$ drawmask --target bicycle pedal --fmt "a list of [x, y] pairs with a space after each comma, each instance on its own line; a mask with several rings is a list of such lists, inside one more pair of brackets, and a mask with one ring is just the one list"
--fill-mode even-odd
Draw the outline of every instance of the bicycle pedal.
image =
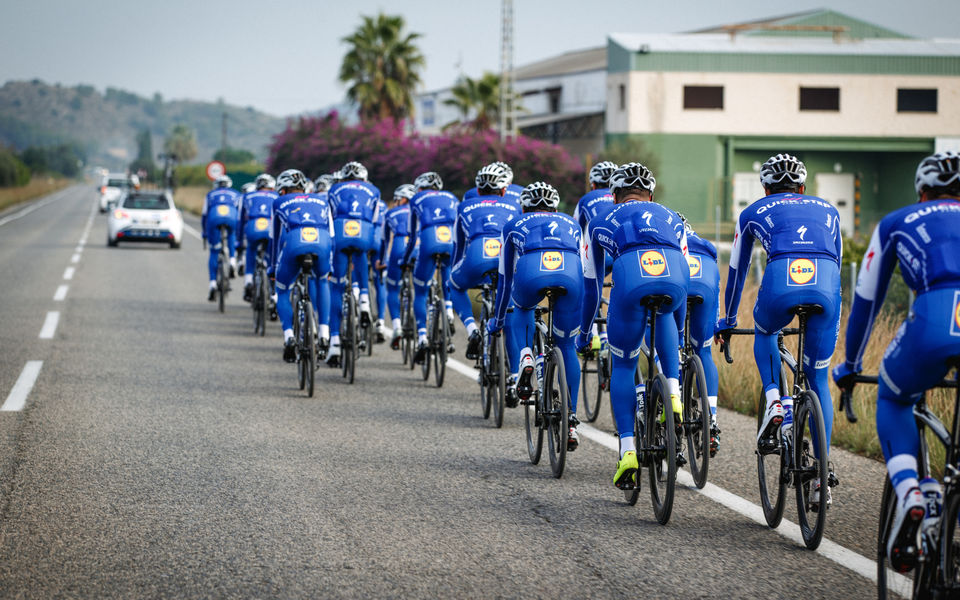
[[676, 456], [676, 465], [678, 468], [682, 467], [687, 464], [687, 460], [684, 456], [683, 454], [678, 452]]

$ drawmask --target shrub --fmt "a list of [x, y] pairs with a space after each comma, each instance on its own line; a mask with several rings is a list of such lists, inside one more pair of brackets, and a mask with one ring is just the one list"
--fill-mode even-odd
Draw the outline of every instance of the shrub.
[[9, 149], [0, 146], [0, 187], [10, 187], [26, 185], [30, 180], [31, 173], [29, 168]]

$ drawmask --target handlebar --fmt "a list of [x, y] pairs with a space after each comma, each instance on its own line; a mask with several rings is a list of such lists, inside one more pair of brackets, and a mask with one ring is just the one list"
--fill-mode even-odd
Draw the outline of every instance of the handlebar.
[[721, 350], [724, 354], [724, 358], [728, 364], [732, 364], [734, 361], [732, 356], [730, 353], [730, 346], [729, 342], [732, 335], [754, 335], [754, 329], [732, 328], [723, 331], [719, 333], [719, 345]]
[[852, 401], [852, 397], [854, 386], [858, 383], [877, 384], [878, 380], [878, 376], [856, 375], [849, 380], [850, 384], [847, 388], [840, 387], [841, 392], [840, 399], [840, 407], [844, 412], [847, 419], [850, 423], [856, 423], [858, 419]]

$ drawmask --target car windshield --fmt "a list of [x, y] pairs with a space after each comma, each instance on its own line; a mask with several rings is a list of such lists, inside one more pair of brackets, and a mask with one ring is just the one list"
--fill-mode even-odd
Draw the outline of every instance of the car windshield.
[[123, 201], [123, 208], [134, 209], [159, 210], [168, 210], [170, 207], [167, 198], [163, 196], [147, 195], [130, 195]]
[[129, 181], [126, 179], [109, 179], [107, 185], [109, 187], [113, 187], [124, 188], [129, 186]]

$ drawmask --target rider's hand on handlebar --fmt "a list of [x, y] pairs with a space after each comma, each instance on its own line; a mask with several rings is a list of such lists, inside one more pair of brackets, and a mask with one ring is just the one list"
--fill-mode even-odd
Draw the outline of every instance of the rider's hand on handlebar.
[[503, 325], [501, 321], [495, 317], [487, 320], [487, 332], [492, 335], [502, 330]]
[[837, 386], [842, 390], [852, 390], [855, 384], [854, 378], [859, 374], [859, 370], [854, 369], [849, 363], [845, 362], [837, 366], [832, 371], [832, 377]]
[[588, 332], [587, 333], [581, 332], [577, 335], [575, 346], [579, 354], [587, 355], [592, 353], [592, 334]]

